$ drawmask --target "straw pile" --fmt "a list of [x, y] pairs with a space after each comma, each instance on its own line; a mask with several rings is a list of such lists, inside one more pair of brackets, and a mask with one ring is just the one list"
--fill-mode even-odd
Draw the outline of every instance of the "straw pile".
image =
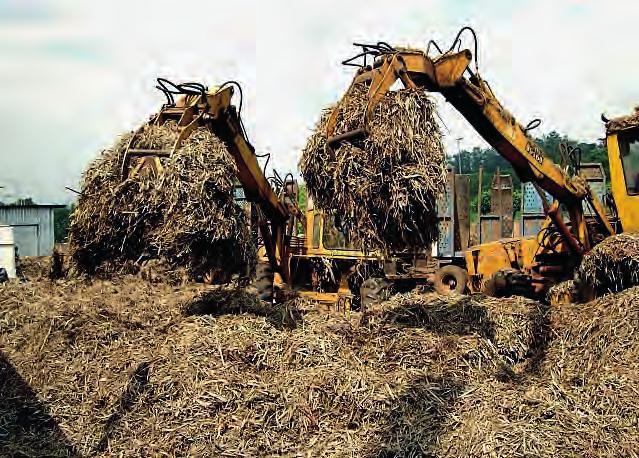
[[607, 132], [616, 132], [626, 130], [639, 126], [639, 107], [635, 107], [634, 112], [628, 115], [615, 118], [611, 119], [606, 122], [606, 126]]
[[17, 259], [16, 269], [17, 276], [22, 279], [29, 280], [36, 280], [45, 279], [50, 276], [51, 266], [51, 258], [43, 256], [22, 256]]
[[[197, 128], [183, 143], [180, 149], [169, 158], [163, 159], [164, 172], [156, 177], [148, 172], [122, 181], [121, 174], [122, 157], [132, 134], [124, 135], [89, 166], [84, 175], [81, 195], [71, 219], [70, 232], [71, 263], [77, 272], [91, 274], [119, 270], [125, 262], [139, 263], [149, 259], [162, 258], [173, 267], [181, 266], [187, 269], [193, 279], [219, 269], [240, 273], [252, 262], [254, 250], [244, 212], [233, 202], [233, 183], [236, 170], [234, 162], [223, 143], [205, 128]], [[160, 126], [146, 126], [134, 147], [152, 149], [171, 149], [178, 133], [174, 121]]]
[[584, 256], [578, 272], [581, 283], [594, 286], [596, 292], [601, 295], [612, 292], [618, 292], [635, 285], [639, 285], [639, 234], [623, 233], [608, 238], [596, 246]]
[[111, 281], [11, 284], [0, 288], [0, 344], [15, 387], [17, 382], [28, 389], [11, 393], [0, 406], [0, 454], [92, 455], [97, 456], [376, 456], [444, 454], [448, 444], [442, 442], [446, 422], [456, 416], [456, 405], [468, 396], [468, 387], [496, 373], [505, 378], [514, 370], [511, 362], [533, 352], [531, 318], [544, 312], [539, 304], [521, 299], [483, 302], [462, 297], [437, 298], [434, 294], [397, 296], [373, 314], [346, 319], [317, 313], [301, 299], [281, 306], [266, 307], [246, 291], [189, 285], [178, 288], [124, 277]]
[[470, 385], [466, 396], [462, 397], [453, 417], [443, 426], [447, 431], [442, 440], [449, 441], [448, 456], [503, 456], [526, 457], [587, 456], [605, 457], [636, 456], [639, 449], [639, 437], [637, 433], [639, 418], [636, 407], [639, 397], [636, 387], [639, 382], [639, 333], [637, 325], [639, 321], [639, 288], [634, 287], [616, 295], [609, 295], [587, 304], [570, 305], [559, 308], [552, 321], [552, 326], [557, 334], [537, 372], [508, 381], [493, 379]]
[[487, 339], [492, 349], [510, 364], [516, 364], [531, 356], [546, 336], [545, 328], [549, 319], [547, 308], [537, 302], [518, 296], [501, 299], [487, 297], [479, 302], [467, 296], [440, 296], [432, 294], [412, 294], [398, 295], [391, 298], [383, 307], [390, 307], [390, 311], [384, 314], [384, 319], [388, 322], [425, 327], [439, 333], [463, 335], [475, 333]]
[[569, 303], [574, 302], [577, 298], [577, 293], [576, 286], [574, 280], [567, 280], [556, 284], [551, 287], [548, 292], [546, 296], [547, 301], [552, 304], [559, 304], [567, 302]]
[[[317, 206], [333, 214], [341, 226], [352, 238], [354, 242], [369, 248], [373, 247], [388, 250], [400, 250], [410, 247], [428, 247], [438, 236], [436, 201], [444, 189], [446, 160], [435, 115], [435, 104], [423, 91], [401, 90], [387, 93], [375, 108], [369, 127], [369, 135], [366, 139], [344, 142], [331, 148], [327, 147], [326, 126], [332, 107], [325, 110], [302, 154], [300, 169], [309, 190]], [[335, 134], [341, 134], [360, 127], [368, 100], [365, 86], [359, 85], [337, 105], [339, 111]]]
[[397, 296], [365, 314], [354, 313], [350, 319], [316, 313], [312, 304], [300, 299], [277, 306], [265, 306], [246, 290], [190, 284], [179, 288], [123, 277], [110, 281], [33, 282], [0, 284], [0, 456], [57, 456], [426, 456], [457, 457], [512, 456], [516, 457], [635, 456], [639, 446], [637, 405], [639, 376], [639, 286], [584, 304], [565, 305], [549, 315], [547, 306], [522, 298], [474, 298], [411, 293]]

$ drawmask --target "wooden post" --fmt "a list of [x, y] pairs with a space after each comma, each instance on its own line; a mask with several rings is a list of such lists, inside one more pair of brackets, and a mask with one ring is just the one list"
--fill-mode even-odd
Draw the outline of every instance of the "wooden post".
[[480, 244], [481, 230], [481, 216], [482, 192], [483, 170], [483, 166], [480, 164], [478, 172], [478, 186], [477, 217], [477, 223], [476, 221], [477, 227], [476, 226], [477, 237], [476, 244]]
[[503, 207], [502, 196], [501, 175], [501, 171], [499, 167], [497, 167], [496, 175], [497, 179], [497, 191], [498, 201], [499, 231], [499, 237], [501, 238], [503, 235]]

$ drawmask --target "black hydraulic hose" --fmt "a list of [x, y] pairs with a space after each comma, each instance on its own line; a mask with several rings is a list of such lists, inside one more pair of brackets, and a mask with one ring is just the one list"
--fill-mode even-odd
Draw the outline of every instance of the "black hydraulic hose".
[[234, 86], [238, 89], [240, 99], [239, 101], [237, 114], [242, 132], [246, 139], [248, 137], [243, 121], [241, 114], [242, 114], [243, 102], [243, 91], [241, 86], [238, 81], [233, 80], [229, 80], [222, 84], [219, 89], [221, 90], [227, 86]]
[[266, 161], [263, 167], [263, 172], [265, 176], [266, 174], [266, 169], [270, 160], [271, 156], [271, 154], [269, 153], [265, 153], [260, 155], [256, 154], [255, 156], [258, 158], [265, 158], [266, 156]]
[[479, 73], [478, 66], [478, 42], [476, 33], [473, 28], [469, 26], [465, 26], [458, 32], [453, 43], [450, 47], [448, 51], [453, 51], [455, 47], [458, 44], [458, 40], [461, 44], [461, 37], [462, 33], [466, 31], [470, 32], [473, 38], [474, 44], [474, 52], [475, 70], [477, 74]]
[[431, 39], [428, 43], [427, 46], [425, 55], [428, 56], [431, 45], [433, 45], [437, 50], [440, 54], [443, 54], [443, 51], [435, 41]]

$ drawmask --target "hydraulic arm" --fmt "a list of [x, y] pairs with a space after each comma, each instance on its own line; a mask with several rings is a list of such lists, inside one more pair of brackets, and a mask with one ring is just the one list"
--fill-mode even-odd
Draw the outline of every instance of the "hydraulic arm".
[[[179, 131], [178, 139], [170, 150], [142, 150], [133, 148], [136, 136], [134, 135], [124, 155], [122, 169], [124, 177], [136, 174], [146, 167], [150, 167], [155, 171], [162, 171], [161, 157], [170, 157], [179, 148], [182, 141], [188, 137], [195, 128], [203, 126], [209, 129], [225, 143], [236, 164], [238, 172], [237, 177], [243, 188], [247, 200], [254, 203], [257, 209], [257, 222], [267, 255], [274, 271], [278, 271], [287, 282], [289, 277], [285, 238], [290, 214], [290, 208], [282, 202], [269, 183], [257, 161], [254, 148], [247, 138], [241, 118], [241, 88], [237, 82], [227, 82], [220, 86], [209, 89], [198, 83], [175, 84], [159, 77], [157, 86], [165, 95], [168, 101], [148, 123], [161, 125], [170, 120], [176, 121]], [[235, 88], [239, 89], [240, 97], [239, 110], [231, 103]]]
[[[368, 123], [379, 100], [399, 79], [406, 88], [440, 92], [470, 123], [485, 140], [510, 162], [522, 181], [531, 181], [550, 194], [555, 200], [548, 210], [548, 214], [564, 237], [568, 246], [579, 255], [590, 248], [590, 239], [583, 211], [583, 201], [587, 202], [592, 208], [597, 221], [608, 235], [614, 234], [614, 230], [607, 219], [603, 206], [584, 179], [578, 176], [571, 177], [552, 161], [537, 143], [528, 135], [528, 131], [538, 125], [538, 119], [524, 128], [501, 104], [486, 81], [481, 78], [475, 61], [474, 72], [470, 67], [472, 55], [470, 50], [455, 50], [461, 43], [461, 35], [465, 30], [475, 37], [475, 55], [477, 51], [477, 41], [473, 30], [467, 27], [459, 32], [451, 47], [445, 53], [431, 40], [426, 51], [392, 47], [384, 42], [375, 45], [355, 44], [362, 48], [362, 52], [343, 63], [347, 65], [355, 65], [359, 68], [346, 95], [359, 83], [368, 86], [368, 103], [360, 128], [334, 136], [337, 113], [336, 109], [332, 114], [327, 125], [328, 145], [333, 146], [341, 142], [367, 135]], [[563, 204], [569, 212], [571, 223], [570, 228], [562, 219], [558, 204]], [[431, 45], [439, 52], [435, 57], [429, 57]], [[358, 58], [363, 59], [363, 64], [353, 63]], [[370, 57], [374, 59], [370, 66], [366, 60]]]

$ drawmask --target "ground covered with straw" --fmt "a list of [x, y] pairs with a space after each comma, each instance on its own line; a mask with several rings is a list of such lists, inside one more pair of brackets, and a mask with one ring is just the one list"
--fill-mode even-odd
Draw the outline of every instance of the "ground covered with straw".
[[634, 289], [584, 305], [568, 306], [550, 313], [546, 305], [520, 298], [443, 297], [413, 293], [398, 295], [370, 311], [346, 317], [318, 313], [311, 303], [298, 299], [274, 307], [261, 304], [249, 290], [193, 285], [152, 284], [132, 275], [110, 280], [9, 283], [0, 287], [0, 455], [47, 456], [609, 456], [632, 456], [638, 448], [636, 402], [637, 365], [634, 356], [638, 350], [639, 290]]
[[[161, 159], [164, 170], [159, 176], [146, 171], [126, 180], [122, 176], [123, 155], [133, 134], [123, 135], [113, 146], [102, 153], [86, 170], [77, 207], [71, 216], [70, 243], [72, 269], [80, 273], [92, 274], [116, 270], [129, 263], [141, 264], [150, 259], [161, 259], [173, 268], [180, 267], [186, 269], [192, 278], [198, 278], [217, 270], [244, 272], [253, 261], [254, 249], [244, 211], [232, 200], [236, 166], [224, 143], [203, 127], [195, 130], [171, 157]], [[168, 122], [162, 126], [148, 126], [137, 136], [133, 147], [145, 149], [171, 149], [178, 136], [175, 122]]]
[[636, 388], [639, 381], [639, 363], [637, 357], [639, 350], [639, 288], [633, 288], [615, 295], [609, 295], [587, 304], [573, 304], [554, 311], [551, 326], [556, 334], [543, 359], [537, 361], [536, 368], [529, 376], [517, 376], [509, 380], [489, 379], [471, 387], [456, 408], [456, 417], [445, 426], [447, 439], [453, 439], [448, 453], [452, 456], [504, 456], [531, 457], [535, 456], [634, 457], [639, 455], [639, 414], [636, 408], [639, 398]]
[[[437, 123], [434, 102], [421, 90], [400, 90], [385, 94], [375, 109], [369, 125], [369, 135], [364, 139], [346, 141], [331, 148], [327, 147], [326, 125], [333, 106], [326, 109], [302, 153], [300, 169], [308, 189], [317, 206], [335, 215], [339, 223], [357, 243], [368, 248], [399, 250], [409, 247], [428, 247], [438, 236], [436, 202], [444, 188], [446, 160]], [[344, 133], [360, 127], [367, 102], [367, 87], [358, 84], [337, 106], [338, 114], [335, 135]]]

